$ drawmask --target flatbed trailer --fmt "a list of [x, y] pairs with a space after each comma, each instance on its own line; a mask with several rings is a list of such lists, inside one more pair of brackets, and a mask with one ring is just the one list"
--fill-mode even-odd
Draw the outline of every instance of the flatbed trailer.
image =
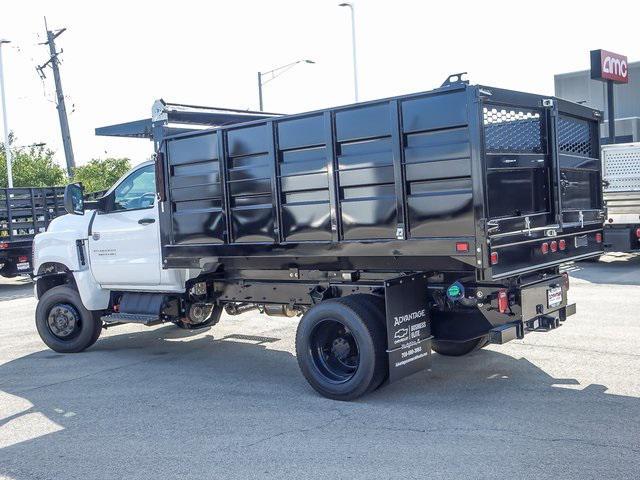
[[0, 275], [7, 277], [14, 277], [20, 275], [30, 275], [32, 268], [32, 245], [34, 236], [38, 233], [44, 232], [52, 219], [65, 213], [63, 202], [64, 187], [35, 187], [33, 188], [6, 188], [0, 189]]
[[[567, 298], [569, 280], [561, 265], [602, 254], [603, 208], [598, 130], [602, 112], [556, 98], [469, 84], [456, 76], [435, 90], [295, 115], [263, 115], [246, 122], [236, 116], [209, 129], [221, 115], [199, 107], [174, 109], [160, 101], [155, 103], [151, 120], [97, 129], [98, 134], [147, 138], [154, 140], [156, 192], [124, 202], [135, 207], [129, 214], [138, 239], [143, 226], [158, 235], [160, 280], [152, 285], [118, 286], [122, 276], [117, 266], [138, 276], [146, 259], [109, 233], [110, 218], [118, 215], [117, 185], [94, 205], [81, 246], [89, 262], [77, 261], [72, 276], [86, 307], [96, 313], [105, 327], [128, 322], [151, 324], [168, 321], [192, 329], [215, 324], [223, 310], [232, 315], [254, 309], [272, 315], [301, 316], [295, 345], [301, 370], [311, 385], [324, 396], [347, 401], [426, 367], [432, 350], [445, 355], [464, 355], [489, 343], [501, 344], [535, 330], [552, 330], [576, 311]], [[72, 339], [68, 345], [42, 335], [50, 347], [75, 352], [95, 341], [89, 333], [85, 344]], [[72, 199], [81, 191], [70, 185], [67, 211], [84, 215], [84, 207]], [[40, 298], [56, 282], [46, 275], [37, 278]], [[88, 278], [97, 283], [102, 301], [86, 292]], [[143, 165], [130, 176], [141, 175], [152, 166]], [[129, 252], [119, 260], [119, 249]]]

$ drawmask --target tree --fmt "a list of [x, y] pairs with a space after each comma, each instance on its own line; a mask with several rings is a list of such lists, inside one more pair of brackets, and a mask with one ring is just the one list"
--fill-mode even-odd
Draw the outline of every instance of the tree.
[[[62, 167], [55, 162], [53, 158], [54, 152], [43, 145], [34, 145], [26, 147], [14, 147], [14, 138], [11, 134], [10, 141], [12, 156], [12, 178], [14, 187], [39, 187], [64, 185], [67, 179], [65, 171]], [[8, 185], [4, 144], [0, 144], [0, 187], [6, 188]]]
[[82, 183], [86, 192], [92, 192], [106, 190], [110, 188], [119, 178], [131, 168], [130, 161], [128, 158], [107, 158], [105, 159], [93, 159], [84, 165], [77, 167], [74, 172], [74, 181]]

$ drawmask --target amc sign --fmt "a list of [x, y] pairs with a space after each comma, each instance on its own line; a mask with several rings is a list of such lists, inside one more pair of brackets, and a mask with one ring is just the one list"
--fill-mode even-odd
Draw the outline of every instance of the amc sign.
[[603, 81], [611, 81], [615, 83], [629, 83], [628, 66], [627, 57], [622, 55], [603, 50], [593, 50], [591, 53], [591, 78]]

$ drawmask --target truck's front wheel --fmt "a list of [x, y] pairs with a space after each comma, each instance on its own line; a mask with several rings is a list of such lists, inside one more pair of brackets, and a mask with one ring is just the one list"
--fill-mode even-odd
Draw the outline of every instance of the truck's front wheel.
[[378, 387], [384, 380], [387, 370], [386, 345], [385, 330], [382, 311], [370, 295], [354, 295], [344, 298], [327, 300], [310, 309], [301, 320], [296, 335], [296, 354], [301, 371], [311, 386], [323, 396], [338, 400], [352, 400]]
[[74, 353], [82, 351], [94, 344], [101, 332], [102, 323], [98, 315], [85, 308], [77, 291], [66, 285], [51, 288], [41, 296], [36, 309], [36, 324], [39, 335], [46, 345], [54, 351], [62, 353]]

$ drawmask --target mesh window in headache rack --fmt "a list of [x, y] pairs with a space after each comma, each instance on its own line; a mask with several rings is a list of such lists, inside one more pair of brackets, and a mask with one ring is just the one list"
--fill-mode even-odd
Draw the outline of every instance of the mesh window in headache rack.
[[544, 153], [546, 148], [543, 139], [542, 121], [540, 112], [532, 109], [514, 108], [488, 105], [483, 108], [485, 139], [485, 148], [488, 153]]
[[558, 147], [561, 152], [573, 155], [583, 156], [592, 158], [596, 157], [595, 152], [592, 123], [586, 121], [564, 116], [559, 116], [557, 124]]

